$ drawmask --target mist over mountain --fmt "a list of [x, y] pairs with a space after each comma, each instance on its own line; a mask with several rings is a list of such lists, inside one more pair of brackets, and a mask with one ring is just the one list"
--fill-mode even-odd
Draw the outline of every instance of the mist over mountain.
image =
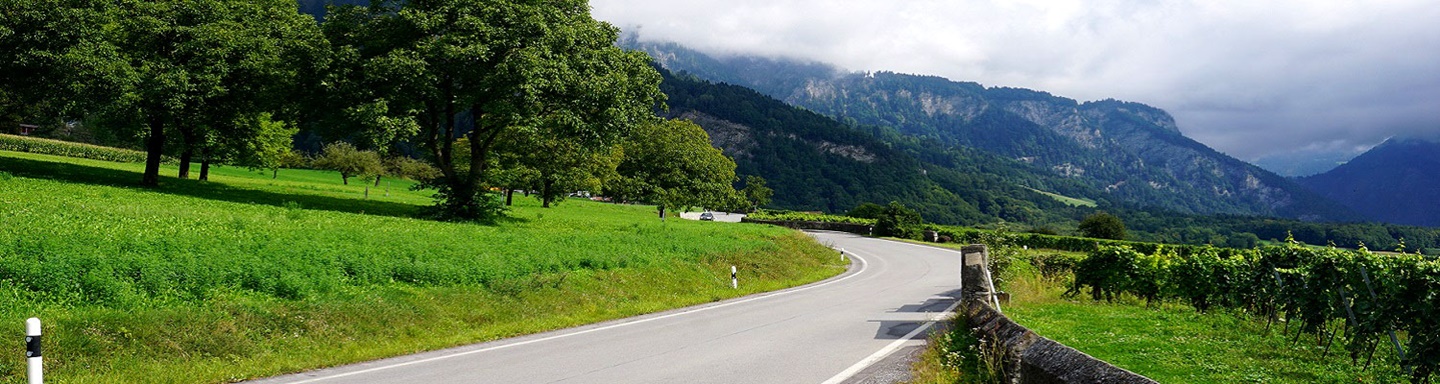
[[1278, 175], [1216, 151], [1181, 134], [1173, 118], [1165, 111], [1138, 103], [1110, 100], [1083, 102], [1028, 89], [993, 87], [935, 77], [884, 72], [846, 73], [827, 65], [742, 56], [715, 58], [672, 43], [652, 43], [626, 39], [621, 44], [650, 53], [662, 66], [709, 80], [746, 86], [775, 98], [853, 125], [886, 127], [904, 136], [931, 140], [938, 145], [970, 148], [1030, 165], [1046, 174], [1080, 182], [1101, 194], [1093, 197], [1134, 206], [1184, 213], [1262, 215], [1318, 220], [1358, 220], [1356, 213]]
[[1374, 220], [1407, 225], [1440, 226], [1440, 199], [1436, 199], [1436, 190], [1440, 183], [1440, 142], [1424, 139], [1392, 138], [1329, 172], [1299, 179], [1301, 183], [1327, 197], [1340, 202]]
[[1346, 151], [1302, 151], [1267, 156], [1256, 159], [1253, 163], [1260, 167], [1285, 177], [1302, 177], [1315, 175], [1329, 171], [1345, 163], [1359, 154]]

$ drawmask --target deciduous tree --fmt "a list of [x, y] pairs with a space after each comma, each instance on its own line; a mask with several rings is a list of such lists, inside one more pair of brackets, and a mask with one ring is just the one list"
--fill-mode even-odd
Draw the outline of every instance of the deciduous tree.
[[[419, 129], [417, 140], [443, 174], [432, 183], [439, 189], [441, 214], [456, 219], [479, 219], [492, 214], [480, 198], [491, 161], [490, 151], [503, 134], [536, 135], [542, 125], [590, 148], [614, 143], [636, 124], [653, 118], [652, 108], [664, 97], [658, 90], [659, 77], [643, 53], [626, 51], [613, 46], [619, 30], [590, 16], [586, 1], [570, 0], [540, 2], [516, 1], [433, 0], [429, 1], [375, 1], [370, 7], [341, 10], [326, 21], [325, 30], [342, 58], [353, 61], [355, 70], [337, 81], [355, 84], [353, 105], [374, 105], [385, 117], [414, 122]], [[457, 140], [468, 138], [469, 163], [457, 164]]]
[[618, 177], [607, 185], [605, 192], [620, 201], [643, 201], [658, 205], [663, 218], [665, 210], [697, 206], [720, 206], [737, 195], [733, 187], [735, 163], [711, 145], [708, 136], [702, 128], [688, 121], [678, 120], [667, 120], [640, 126], [621, 146], [624, 156], [617, 169]]
[[1123, 240], [1126, 236], [1126, 229], [1122, 220], [1118, 217], [1102, 211], [1089, 215], [1081, 221], [1078, 227], [1083, 236], [1093, 238]]
[[750, 175], [745, 178], [745, 186], [741, 192], [745, 199], [749, 204], [749, 210], [753, 211], [762, 206], [769, 204], [774, 193], [774, 191], [766, 185], [765, 179], [759, 176]]
[[384, 169], [379, 156], [375, 152], [357, 150], [353, 145], [343, 142], [327, 144], [321, 154], [313, 161], [312, 165], [318, 168], [337, 171], [341, 173], [343, 184], [348, 185], [349, 177], [373, 175], [383, 173]]

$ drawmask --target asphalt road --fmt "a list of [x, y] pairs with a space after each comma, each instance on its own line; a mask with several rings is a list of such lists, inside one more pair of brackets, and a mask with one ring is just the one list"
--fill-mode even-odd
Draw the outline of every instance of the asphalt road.
[[[718, 212], [712, 212], [715, 221], [720, 222], [740, 222], [742, 218], [746, 216], [745, 214], [738, 213]], [[679, 215], [684, 219], [695, 220], [699, 220], [700, 216], [702, 212], [684, 212]]]
[[[841, 383], [898, 349], [920, 345], [931, 322], [953, 307], [958, 286], [959, 252], [832, 232], [812, 233], [822, 243], [847, 250], [853, 262], [850, 272], [815, 284], [650, 315], [517, 338], [255, 381], [259, 383]], [[744, 285], [745, 270], [738, 274]]]

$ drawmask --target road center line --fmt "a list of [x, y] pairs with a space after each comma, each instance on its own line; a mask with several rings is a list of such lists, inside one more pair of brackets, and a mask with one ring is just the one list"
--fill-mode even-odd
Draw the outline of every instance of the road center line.
[[691, 314], [801, 292], [838, 283], [863, 274], [869, 262], [852, 252], [853, 258], [859, 262], [859, 268], [853, 273], [837, 279], [812, 285], [759, 295], [755, 297], [692, 309], [670, 314], [601, 327], [567, 333], [480, 349], [460, 352], [355, 371], [291, 382], [293, 384], [311, 383], [362, 374], [458, 357], [547, 341], [596, 332], [639, 324]]

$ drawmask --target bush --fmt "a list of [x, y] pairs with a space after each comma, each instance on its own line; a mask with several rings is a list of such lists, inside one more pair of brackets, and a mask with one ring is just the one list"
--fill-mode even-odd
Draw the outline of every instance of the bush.
[[849, 211], [846, 215], [851, 217], [871, 219], [878, 219], [883, 214], [885, 207], [878, 204], [866, 202], [861, 204]]
[[422, 181], [430, 180], [438, 177], [442, 174], [439, 169], [425, 162], [415, 159], [407, 157], [391, 157], [384, 160], [384, 166], [388, 174], [392, 176], [411, 180]]
[[920, 215], [914, 211], [897, 202], [892, 201], [885, 209], [875, 223], [875, 234], [878, 236], [888, 236], [902, 238], [911, 238], [915, 236], [918, 231], [916, 229], [922, 222]]
[[1029, 261], [1044, 278], [1053, 279], [1068, 273], [1072, 273], [1077, 265], [1084, 258], [1062, 253], [1040, 253], [1031, 256]]

